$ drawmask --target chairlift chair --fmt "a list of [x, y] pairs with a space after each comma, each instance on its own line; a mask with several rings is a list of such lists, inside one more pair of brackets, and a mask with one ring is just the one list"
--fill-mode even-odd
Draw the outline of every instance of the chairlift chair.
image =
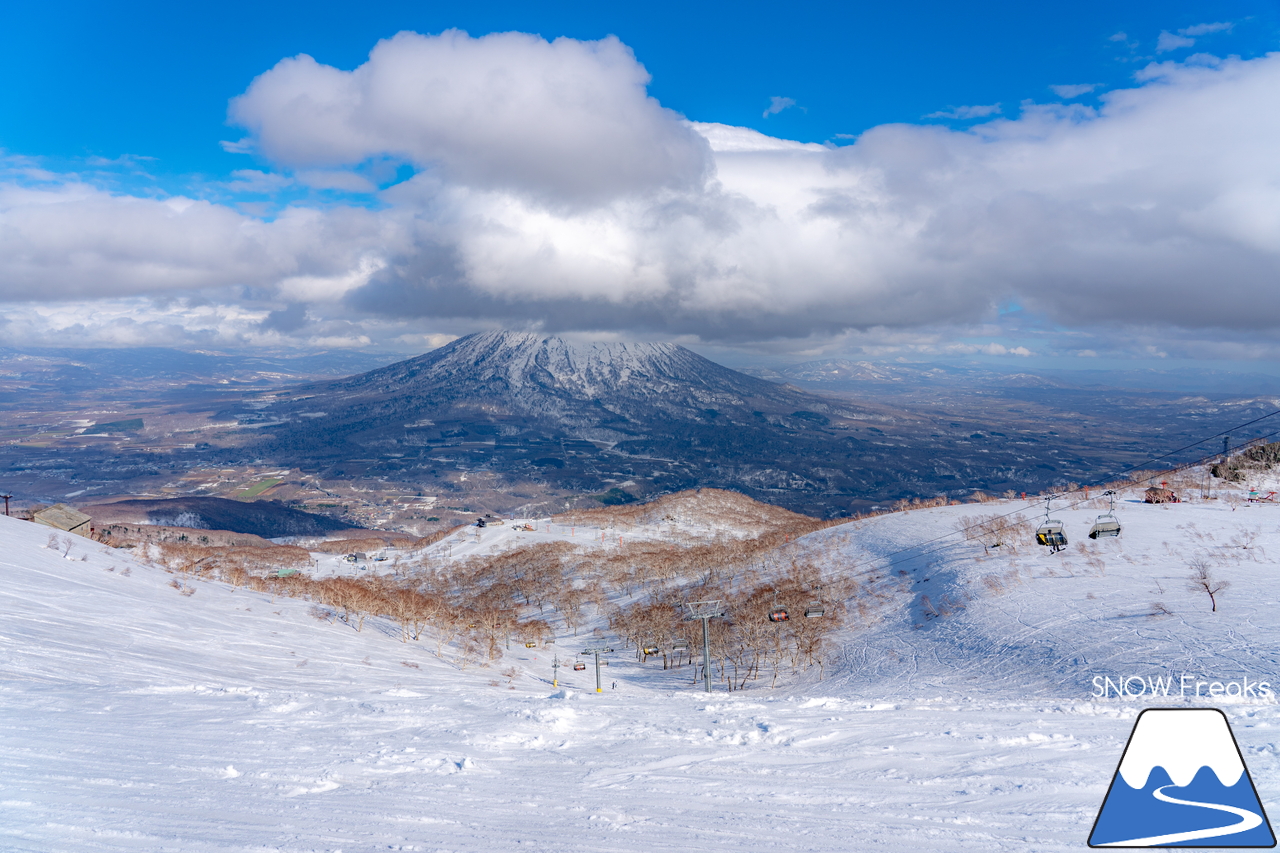
[[536, 648], [536, 641], [526, 641], [524, 644], [526, 648]]
[[1121, 526], [1118, 520], [1112, 513], [1107, 513], [1097, 517], [1088, 535], [1090, 539], [1117, 537], [1121, 531]]
[[1064, 531], [1062, 521], [1050, 518], [1050, 507], [1052, 499], [1057, 496], [1051, 495], [1046, 497], [1045, 519], [1036, 530], [1035, 536], [1037, 543], [1049, 547], [1052, 553], [1056, 553], [1066, 547], [1068, 541]]
[[1068, 544], [1063, 528], [1063, 524], [1060, 520], [1052, 519], [1047, 519], [1036, 529], [1036, 543], [1050, 547], [1053, 552], [1060, 550]]
[[661, 653], [661, 649], [655, 645], [647, 645], [642, 648], [642, 654], [645, 656], [654, 656]]
[[804, 612], [804, 616], [807, 618], [823, 617], [825, 613], [825, 606], [819, 601], [814, 601], [809, 603]]
[[787, 608], [783, 607], [776, 607], [768, 613], [768, 620], [771, 622], [778, 623], [788, 621], [790, 617]]
[[583, 662], [575, 662], [573, 666], [573, 671], [585, 671], [587, 665]]
[[1121, 525], [1114, 514], [1116, 493], [1112, 490], [1107, 490], [1104, 494], [1110, 498], [1110, 507], [1108, 512], [1097, 517], [1088, 535], [1092, 539], [1118, 537], [1121, 531]]
[[688, 640], [678, 639], [672, 642], [672, 650], [676, 652], [681, 652], [688, 651], [690, 647]]

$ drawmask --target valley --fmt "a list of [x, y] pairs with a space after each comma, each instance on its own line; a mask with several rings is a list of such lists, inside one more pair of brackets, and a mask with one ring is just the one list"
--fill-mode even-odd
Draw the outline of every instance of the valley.
[[[726, 369], [680, 348], [639, 345], [574, 346], [530, 335], [486, 332], [425, 355], [335, 381], [347, 368], [391, 355], [280, 360], [203, 356], [192, 363], [151, 352], [140, 356], [44, 354], [7, 361], [0, 417], [0, 488], [30, 503], [195, 496], [278, 501], [360, 526], [386, 527], [422, 535], [481, 513], [548, 512], [642, 499], [695, 487], [728, 488], [817, 517], [842, 517], [912, 499], [1029, 492], [1107, 480], [1126, 469], [1277, 409], [1277, 396], [1142, 390], [1076, 384], [1052, 376], [859, 366], [831, 361], [761, 378]], [[1196, 445], [1160, 463], [1195, 460], [1220, 448], [1216, 443]], [[1263, 422], [1232, 435], [1236, 445], [1272, 430]]]

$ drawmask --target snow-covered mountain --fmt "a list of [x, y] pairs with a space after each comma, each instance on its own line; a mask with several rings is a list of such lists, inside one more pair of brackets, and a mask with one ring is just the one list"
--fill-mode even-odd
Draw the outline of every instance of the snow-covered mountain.
[[668, 343], [570, 343], [558, 337], [503, 331], [470, 334], [427, 354], [342, 380], [299, 388], [298, 395], [329, 401], [424, 403], [437, 407], [454, 403], [483, 407], [488, 412], [545, 418], [577, 427], [612, 422], [617, 426], [650, 420], [659, 414], [681, 419], [706, 419], [708, 410], [734, 411], [763, 403], [793, 410], [809, 407], [831, 413], [832, 402], [725, 368], [679, 345]]
[[274, 441], [252, 453], [309, 469], [329, 464], [346, 470], [351, 459], [378, 459], [379, 474], [440, 467], [426, 462], [464, 447], [468, 466], [481, 467], [512, 482], [540, 482], [575, 492], [600, 492], [627, 481], [639, 496], [697, 486], [733, 489], [818, 516], [847, 512], [853, 500], [918, 494], [913, 467], [883, 464], [878, 452], [861, 446], [884, 435], [883, 430], [923, 420], [883, 406], [833, 399], [732, 371], [675, 344], [571, 343], [559, 338], [509, 332], [468, 335], [425, 355], [342, 380], [314, 384], [270, 396], [232, 414], [274, 436]]

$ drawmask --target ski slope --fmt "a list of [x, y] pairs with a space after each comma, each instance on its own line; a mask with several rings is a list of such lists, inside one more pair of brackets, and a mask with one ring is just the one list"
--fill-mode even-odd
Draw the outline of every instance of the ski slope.
[[[550, 654], [573, 655], [592, 640], [563, 634], [551, 650], [514, 648], [497, 665], [460, 670], [433, 655], [430, 643], [401, 643], [391, 627], [371, 618], [362, 631], [309, 616], [311, 604], [177, 577], [118, 552], [78, 538], [67, 555], [48, 547], [49, 529], [0, 517], [0, 849], [7, 851], [462, 851], [839, 850], [1081, 850], [1138, 711], [1153, 704], [1224, 708], [1265, 807], [1280, 801], [1280, 712], [1273, 697], [1095, 696], [1094, 677], [1176, 678], [1187, 673], [1204, 682], [1280, 681], [1280, 633], [1273, 614], [1274, 554], [1280, 555], [1280, 507], [1221, 501], [1147, 507], [1129, 495], [1116, 510], [1125, 528], [1120, 539], [1084, 540], [1097, 507], [1059, 512], [1073, 544], [1059, 556], [1025, 544], [1014, 557], [986, 555], [980, 545], [951, 535], [959, 519], [1026, 506], [1012, 503], [942, 507], [870, 518], [816, 532], [787, 547], [837, 570], [859, 573], [894, 559], [881, 583], [890, 602], [846, 635], [829, 676], [706, 696], [685, 668], [666, 672], [617, 652], [596, 695], [593, 673], [560, 669], [561, 687], [551, 686]], [[479, 542], [455, 542], [453, 559], [529, 536], [599, 537], [602, 531], [520, 533], [487, 527]], [[1208, 595], [1187, 591], [1188, 563], [1199, 556], [1230, 584], [1211, 613]], [[1157, 600], [1169, 614], [1150, 615]]]

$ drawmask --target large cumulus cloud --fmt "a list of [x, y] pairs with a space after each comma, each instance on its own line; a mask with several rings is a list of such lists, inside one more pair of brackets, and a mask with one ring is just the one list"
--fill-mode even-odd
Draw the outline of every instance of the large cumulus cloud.
[[0, 186], [0, 296], [11, 301], [78, 299], [146, 294], [169, 295], [212, 288], [245, 287], [262, 290], [300, 289], [320, 297], [342, 293], [365, 281], [385, 252], [413, 252], [412, 241], [405, 240], [401, 217], [374, 214], [362, 208], [311, 209], [291, 206], [269, 222], [245, 215], [225, 205], [184, 197], [150, 198], [108, 192], [80, 182], [45, 181]]
[[649, 77], [628, 48], [614, 37], [591, 43], [562, 38], [551, 42], [523, 33], [492, 34], [476, 40], [457, 30], [431, 38], [406, 32], [377, 44], [366, 63], [350, 73], [319, 64], [307, 55], [285, 60], [259, 77], [231, 106], [231, 119], [252, 131], [251, 144], [272, 160], [295, 167], [339, 167], [382, 156], [398, 157], [438, 171], [446, 180], [473, 187], [528, 194], [543, 203], [593, 201], [665, 188], [689, 189], [700, 185], [711, 163], [706, 142], [645, 92]]
[[1033, 310], [1066, 327], [1131, 326], [1222, 339], [1280, 328], [1280, 159], [1280, 54], [1247, 61], [1203, 56], [1149, 66], [1129, 88], [1105, 94], [1099, 107], [1024, 104], [1020, 114], [960, 131], [936, 124], [875, 127], [844, 147], [794, 143], [747, 130], [684, 120], [646, 95], [646, 71], [616, 38], [591, 43], [507, 33], [477, 39], [451, 31], [434, 37], [403, 33], [378, 45], [361, 67], [345, 72], [300, 56], [278, 63], [231, 103], [231, 118], [249, 131], [237, 147], [256, 154], [282, 182], [308, 183], [320, 171], [335, 185], [372, 186], [361, 176], [385, 161], [411, 163], [417, 175], [370, 197], [372, 205], [292, 205], [268, 222], [207, 201], [135, 198], [67, 185], [36, 189], [15, 180], [0, 198], [0, 285], [9, 295], [48, 282], [43, 296], [121, 295], [250, 284], [269, 310], [310, 322], [457, 324], [533, 324], [559, 331], [579, 329], [677, 335], [715, 341], [806, 340], [869, 329], [919, 329], [992, 322], [1000, 305]]

